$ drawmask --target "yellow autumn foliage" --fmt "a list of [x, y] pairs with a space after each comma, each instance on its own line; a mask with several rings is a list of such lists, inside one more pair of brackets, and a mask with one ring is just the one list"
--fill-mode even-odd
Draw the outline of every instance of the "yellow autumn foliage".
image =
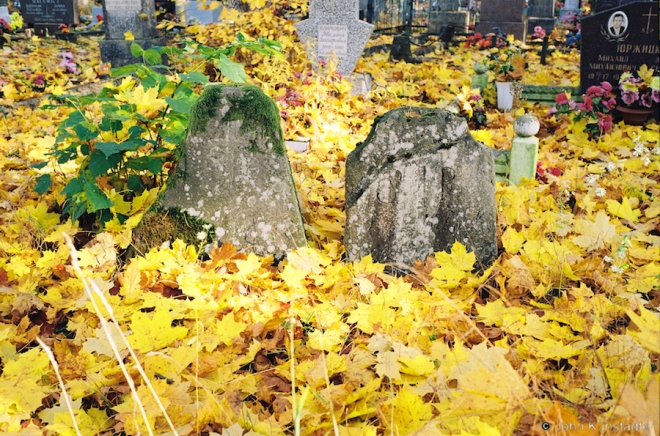
[[[367, 96], [350, 96], [351, 83], [327, 66], [314, 70], [297, 39], [293, 25], [261, 0], [247, 2], [254, 12], [242, 14], [225, 8], [221, 23], [187, 28], [196, 41], [223, 45], [232, 41], [237, 31], [281, 41], [284, 61], [238, 50], [235, 58], [245, 65], [249, 81], [262, 87], [282, 110], [285, 137], [310, 139], [307, 153], [289, 153], [310, 245], [291, 251], [281, 263], [227, 246], [213, 248], [204, 261], [197, 258], [202, 249], [176, 241], [125, 261], [120, 254], [130, 243], [132, 230], [157, 197], [156, 190], [126, 201], [115, 191], [116, 206], [132, 216], [126, 223], [112, 222], [107, 232], [77, 240], [79, 264], [112, 306], [117, 321], [110, 333], [138, 386], [137, 395], [146, 408], [146, 420], [157, 435], [171, 431], [120, 338], [125, 335], [180, 434], [290, 434], [297, 418], [305, 434], [375, 435], [379, 434], [462, 435], [547, 434], [541, 423], [578, 425], [587, 421], [598, 427], [637, 424], [657, 429], [660, 281], [660, 203], [660, 153], [657, 122], [639, 128], [620, 123], [598, 140], [589, 139], [581, 123], [557, 116], [545, 118], [545, 107], [525, 101], [521, 109], [543, 120], [539, 157], [542, 167], [559, 170], [544, 183], [534, 179], [518, 186], [498, 184], [496, 195], [501, 255], [487, 271], [474, 271], [475, 256], [460, 244], [415, 263], [405, 277], [393, 277], [369, 256], [352, 263], [343, 261], [345, 158], [367, 135], [375, 117], [400, 106], [449, 107], [453, 101], [467, 113], [472, 64], [488, 54], [460, 47], [434, 53], [422, 64], [391, 63], [383, 53], [361, 58], [356, 71], [372, 74], [375, 89]], [[62, 221], [57, 197], [38, 197], [31, 190], [39, 171], [31, 168], [54, 142], [56, 125], [67, 116], [65, 107], [52, 111], [14, 106], [0, 122], [0, 334], [0, 432], [16, 434], [73, 434], [72, 423], [45, 353], [33, 345], [39, 336], [54, 349], [82, 434], [144, 434], [148, 431], [96, 314], [72, 266], [62, 232], [82, 237], [81, 224]], [[530, 52], [526, 83], [576, 86], [578, 79], [579, 54], [555, 52], [546, 67]], [[511, 145], [513, 116], [494, 111], [489, 91], [485, 91], [488, 126], [471, 133], [491, 148], [506, 149]], [[136, 88], [127, 79], [116, 87], [121, 98], [147, 119], [165, 106], [149, 89]], [[38, 94], [30, 85], [17, 79], [3, 86], [5, 104]], [[91, 54], [80, 53], [84, 77], [97, 81], [98, 48], [91, 42]], [[47, 59], [48, 43], [37, 38], [25, 45]], [[68, 78], [51, 75], [49, 84], [69, 88]], [[28, 59], [15, 61], [24, 68], [38, 62], [30, 50]], [[369, 44], [391, 43], [391, 37], [379, 36]], [[293, 410], [293, 392], [301, 409]], [[305, 12], [301, 1], [290, 5]], [[70, 175], [76, 167], [60, 169]]]

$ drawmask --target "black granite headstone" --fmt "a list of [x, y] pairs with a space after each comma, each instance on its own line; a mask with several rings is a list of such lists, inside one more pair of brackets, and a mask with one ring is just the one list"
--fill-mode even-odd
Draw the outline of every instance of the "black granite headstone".
[[499, 28], [502, 32], [509, 34], [513, 34], [516, 39], [524, 41], [527, 33], [527, 21], [524, 15], [525, 11], [525, 0], [482, 0], [481, 5], [480, 21], [476, 24], [475, 31], [484, 34], [492, 33], [495, 27]]
[[615, 8], [618, 8], [627, 4], [633, 3], [640, 0], [597, 0], [595, 4], [594, 11], [596, 13]]
[[21, 13], [25, 22], [34, 26], [35, 30], [39, 33], [47, 28], [51, 32], [55, 32], [62, 23], [70, 26], [78, 22], [78, 17], [77, 10], [74, 4], [74, 0], [21, 0]]
[[625, 71], [635, 71], [645, 64], [650, 68], [660, 69], [660, 52], [658, 35], [658, 1], [638, 1], [583, 18], [581, 28], [582, 40], [580, 84], [583, 94], [589, 86], [598, 84], [603, 81], [608, 81], [617, 89], [621, 73]]

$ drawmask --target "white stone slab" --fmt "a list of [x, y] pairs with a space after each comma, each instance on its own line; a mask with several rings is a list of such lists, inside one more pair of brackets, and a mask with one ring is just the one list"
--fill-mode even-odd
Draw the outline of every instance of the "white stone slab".
[[352, 73], [375, 26], [358, 19], [359, 13], [359, 5], [358, 0], [310, 0], [309, 19], [301, 21], [295, 25], [301, 40], [306, 47], [308, 56], [315, 66], [320, 59], [328, 61], [337, 60], [337, 72], [347, 76]]

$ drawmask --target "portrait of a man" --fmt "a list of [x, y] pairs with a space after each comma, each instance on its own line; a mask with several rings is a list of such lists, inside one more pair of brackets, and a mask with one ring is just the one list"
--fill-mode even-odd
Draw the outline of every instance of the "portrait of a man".
[[608, 32], [611, 36], [616, 38], [620, 37], [625, 34], [628, 24], [628, 20], [626, 14], [620, 11], [617, 11], [612, 14], [608, 22]]

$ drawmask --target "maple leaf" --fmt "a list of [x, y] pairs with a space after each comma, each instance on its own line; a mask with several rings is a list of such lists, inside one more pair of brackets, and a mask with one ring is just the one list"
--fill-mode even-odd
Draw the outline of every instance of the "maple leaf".
[[660, 323], [660, 316], [657, 312], [651, 311], [642, 307], [639, 315], [630, 309], [626, 310], [626, 313], [638, 330], [634, 330], [628, 328], [627, 333], [632, 336], [643, 346], [650, 351], [657, 354], [660, 353], [660, 339], [658, 335], [658, 326]]
[[43, 398], [53, 391], [47, 386], [42, 386], [42, 378], [49, 369], [50, 363], [46, 353], [42, 352], [40, 348], [34, 348], [24, 353], [17, 354], [14, 359], [3, 360], [3, 371], [0, 377], [0, 410], [16, 413], [32, 411], [40, 407]]
[[322, 332], [321, 330], [316, 330], [308, 335], [309, 346], [317, 350], [332, 352], [339, 351], [346, 338], [344, 333], [336, 329], [330, 329]]
[[376, 373], [381, 377], [387, 377], [391, 380], [397, 380], [401, 379], [401, 365], [398, 361], [398, 354], [393, 351], [388, 351], [377, 354], [377, 362], [379, 362], [375, 365]]
[[411, 434], [422, 427], [429, 420], [433, 417], [433, 407], [419, 396], [407, 388], [405, 388], [398, 392], [394, 399], [384, 404], [381, 408], [382, 413], [386, 417], [385, 422], [390, 423], [394, 426], [393, 431], [399, 434]]
[[163, 99], [158, 98], [158, 91], [157, 87], [152, 87], [145, 90], [141, 84], [132, 88], [127, 88], [125, 89], [115, 97], [119, 101], [125, 102], [129, 104], [135, 104], [137, 112], [144, 117], [148, 119], [155, 118], [160, 112], [162, 110], [168, 106], [168, 103]]
[[596, 215], [593, 221], [578, 219], [575, 222], [575, 231], [581, 235], [570, 239], [573, 243], [590, 251], [602, 248], [607, 244], [610, 244], [617, 235], [615, 226], [609, 223], [609, 216], [601, 209]]
[[126, 349], [126, 346], [123, 340], [121, 339], [122, 333], [114, 323], [109, 323], [109, 327], [112, 333], [112, 338], [108, 339], [103, 328], [99, 328], [95, 329], [95, 337], [88, 337], [85, 341], [82, 348], [85, 352], [90, 353], [94, 352], [98, 355], [105, 355], [111, 357], [115, 356], [110, 343], [111, 339], [113, 341], [120, 352]]
[[632, 222], [637, 222], [641, 214], [641, 211], [637, 209], [633, 209], [630, 202], [627, 197], [623, 197], [621, 203], [614, 200], [606, 200], [607, 208], [608, 212], [620, 218], [628, 220]]
[[218, 339], [228, 346], [240, 338], [241, 333], [243, 333], [248, 325], [242, 322], [236, 322], [234, 314], [227, 314], [216, 324], [216, 332]]
[[172, 344], [174, 341], [182, 339], [187, 335], [188, 328], [181, 326], [172, 327], [173, 320], [169, 311], [157, 307], [155, 311], [151, 313], [136, 312], [131, 318], [131, 327], [132, 333], [128, 338], [130, 345], [144, 353], [155, 350], [159, 350]]
[[[81, 409], [82, 399], [72, 401], [72, 406], [78, 429], [81, 434], [96, 434], [100, 429], [101, 431], [111, 427], [113, 422], [104, 411], [97, 408], [92, 408], [85, 410]], [[71, 415], [66, 404], [60, 404], [52, 408], [44, 409], [39, 415], [40, 419], [48, 424], [46, 428], [58, 435], [75, 435], [76, 431], [72, 421]]]
[[[468, 361], [458, 363], [451, 370], [447, 378], [457, 380], [458, 388], [467, 392], [471, 392], [471, 396], [483, 396], [483, 399], [475, 399], [476, 402], [481, 402], [481, 406], [485, 407], [484, 411], [492, 407], [500, 407], [508, 401], [515, 403], [516, 399], [520, 399], [529, 395], [529, 389], [520, 375], [511, 366], [505, 357], [508, 351], [500, 347], [489, 347], [483, 342], [472, 348], [468, 354]], [[488, 397], [497, 398], [497, 402], [501, 402], [500, 406], [495, 406]]]

